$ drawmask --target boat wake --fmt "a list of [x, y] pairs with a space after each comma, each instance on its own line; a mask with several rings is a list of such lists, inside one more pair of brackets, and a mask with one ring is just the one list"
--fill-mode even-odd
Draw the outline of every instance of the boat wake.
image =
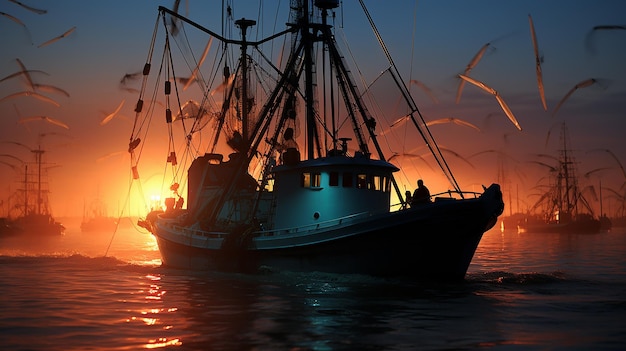
[[36, 265], [78, 267], [84, 267], [91, 270], [96, 269], [110, 270], [111, 269], [122, 269], [130, 267], [147, 268], [151, 269], [162, 266], [160, 260], [138, 260], [128, 261], [118, 258], [110, 256], [105, 256], [95, 257], [77, 253], [54, 253], [36, 254], [20, 252], [12, 252], [0, 254], [0, 265], [4, 266], [17, 265], [21, 266]]

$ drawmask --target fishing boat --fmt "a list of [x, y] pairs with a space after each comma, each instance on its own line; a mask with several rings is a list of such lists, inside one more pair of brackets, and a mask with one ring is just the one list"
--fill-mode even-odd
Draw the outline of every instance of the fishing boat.
[[18, 233], [18, 229], [14, 224], [12, 220], [6, 217], [0, 217], [0, 237], [10, 236], [14, 235]]
[[[401, 169], [389, 161], [393, 153], [385, 153], [378, 139], [377, 119], [363, 97], [372, 92], [358, 87], [335, 39], [329, 16], [339, 5], [339, 1], [317, 1], [291, 0], [288, 26], [282, 32], [251, 40], [256, 21], [244, 18], [232, 21], [238, 35], [235, 39], [218, 34], [165, 7], [159, 7], [159, 23], [163, 23], [165, 38], [163, 61], [158, 71], [160, 78], [152, 78], [165, 96], [165, 119], [170, 145], [165, 153], [172, 175], [164, 208], [155, 207], [138, 224], [154, 234], [165, 266], [196, 270], [211, 270], [253, 273], [271, 271], [324, 272], [418, 279], [463, 280], [484, 232], [493, 227], [503, 210], [502, 194], [498, 184], [485, 185], [480, 193], [461, 190], [390, 56], [388, 70], [384, 74], [406, 106], [405, 118], [430, 151], [453, 188], [435, 194], [423, 204], [410, 205], [393, 175]], [[218, 53], [211, 64], [213, 73], [200, 73], [197, 63], [189, 76], [175, 76], [178, 66], [172, 66], [172, 41], [180, 45], [189, 42], [176, 36], [190, 33], [190, 27], [207, 36], [211, 55]], [[128, 148], [131, 155], [131, 176], [139, 182], [140, 162], [156, 104], [143, 99], [149, 94], [151, 63], [150, 57], [143, 68], [144, 77], [135, 111], [136, 117]], [[196, 100], [176, 96], [184, 92], [182, 85], [192, 79], [197, 82], [202, 92]], [[272, 43], [280, 39], [287, 46], [278, 63], [263, 49], [283, 47]], [[178, 153], [172, 136], [177, 129], [185, 131], [183, 152]], [[178, 170], [181, 164], [188, 164], [186, 179]], [[199, 139], [209, 146], [199, 153]], [[156, 33], [156, 28], [150, 52], [154, 52]], [[188, 48], [176, 52], [192, 52]], [[211, 134], [199, 138], [201, 132]]]
[[30, 149], [34, 156], [34, 162], [25, 163], [24, 170], [23, 179], [21, 183], [22, 187], [15, 194], [15, 205], [11, 210], [18, 213], [12, 216], [12, 223], [18, 233], [24, 235], [39, 235], [44, 236], [64, 234], [65, 229], [64, 225], [54, 219], [51, 212], [49, 200], [49, 195], [48, 170], [52, 166], [43, 161], [43, 155], [46, 151], [39, 146], [35, 149]]
[[89, 206], [85, 206], [83, 213], [83, 218], [80, 226], [81, 232], [114, 232], [117, 226], [117, 221], [115, 218], [108, 216], [105, 204], [99, 197], [91, 202]]
[[535, 214], [529, 216], [519, 223], [519, 232], [558, 233], [596, 233], [606, 228], [597, 216], [595, 216], [592, 208], [582, 192], [577, 175], [576, 162], [571, 148], [566, 124], [562, 123], [560, 142], [561, 148], [558, 152], [557, 164], [550, 167], [550, 183], [547, 190], [531, 208], [529, 212]]

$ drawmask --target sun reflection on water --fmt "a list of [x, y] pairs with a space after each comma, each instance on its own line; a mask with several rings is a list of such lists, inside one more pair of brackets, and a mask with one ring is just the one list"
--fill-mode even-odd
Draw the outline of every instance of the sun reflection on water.
[[157, 338], [159, 339], [150, 340], [148, 344], [145, 345], [145, 348], [150, 349], [161, 348], [169, 346], [181, 346], [182, 342], [177, 338], [169, 340], [166, 338]]
[[[168, 318], [165, 314], [178, 313], [178, 307], [161, 307], [155, 304], [159, 304], [163, 303], [162, 298], [166, 292], [163, 288], [161, 283], [162, 277], [157, 274], [148, 274], [143, 277], [148, 281], [144, 283], [146, 287], [138, 291], [139, 296], [149, 305], [136, 311], [139, 315], [133, 316], [125, 321], [131, 323], [140, 323], [140, 325], [151, 328], [146, 330], [153, 330], [154, 327], [158, 328], [163, 333], [171, 331], [175, 329], [173, 325], [167, 322]], [[179, 335], [172, 335], [166, 336], [162, 334], [159, 336], [154, 335], [143, 340], [141, 347], [147, 349], [156, 349], [184, 345]]]

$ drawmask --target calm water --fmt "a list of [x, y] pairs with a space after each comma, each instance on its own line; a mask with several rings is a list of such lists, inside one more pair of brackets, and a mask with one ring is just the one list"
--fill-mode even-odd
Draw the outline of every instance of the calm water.
[[66, 236], [47, 238], [0, 238], [0, 350], [131, 350], [156, 348], [178, 350], [580, 350], [626, 350], [626, 228], [618, 228], [609, 233], [586, 235], [522, 234], [493, 230], [487, 233], [480, 245], [465, 282], [450, 284], [420, 284], [358, 276], [282, 273], [255, 276], [177, 271], [160, 267], [159, 254], [152, 236], [129, 228], [113, 233], [83, 234], [70, 223]]

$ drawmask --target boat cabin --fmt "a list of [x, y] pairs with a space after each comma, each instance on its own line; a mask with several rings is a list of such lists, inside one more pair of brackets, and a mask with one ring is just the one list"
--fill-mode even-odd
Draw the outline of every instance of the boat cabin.
[[391, 174], [399, 169], [388, 162], [370, 159], [367, 155], [358, 152], [353, 158], [342, 154], [297, 162], [292, 162], [274, 167], [274, 197], [275, 205], [272, 228], [286, 228], [307, 225], [314, 225], [319, 223], [352, 215], [385, 213], [389, 211], [391, 187]]

